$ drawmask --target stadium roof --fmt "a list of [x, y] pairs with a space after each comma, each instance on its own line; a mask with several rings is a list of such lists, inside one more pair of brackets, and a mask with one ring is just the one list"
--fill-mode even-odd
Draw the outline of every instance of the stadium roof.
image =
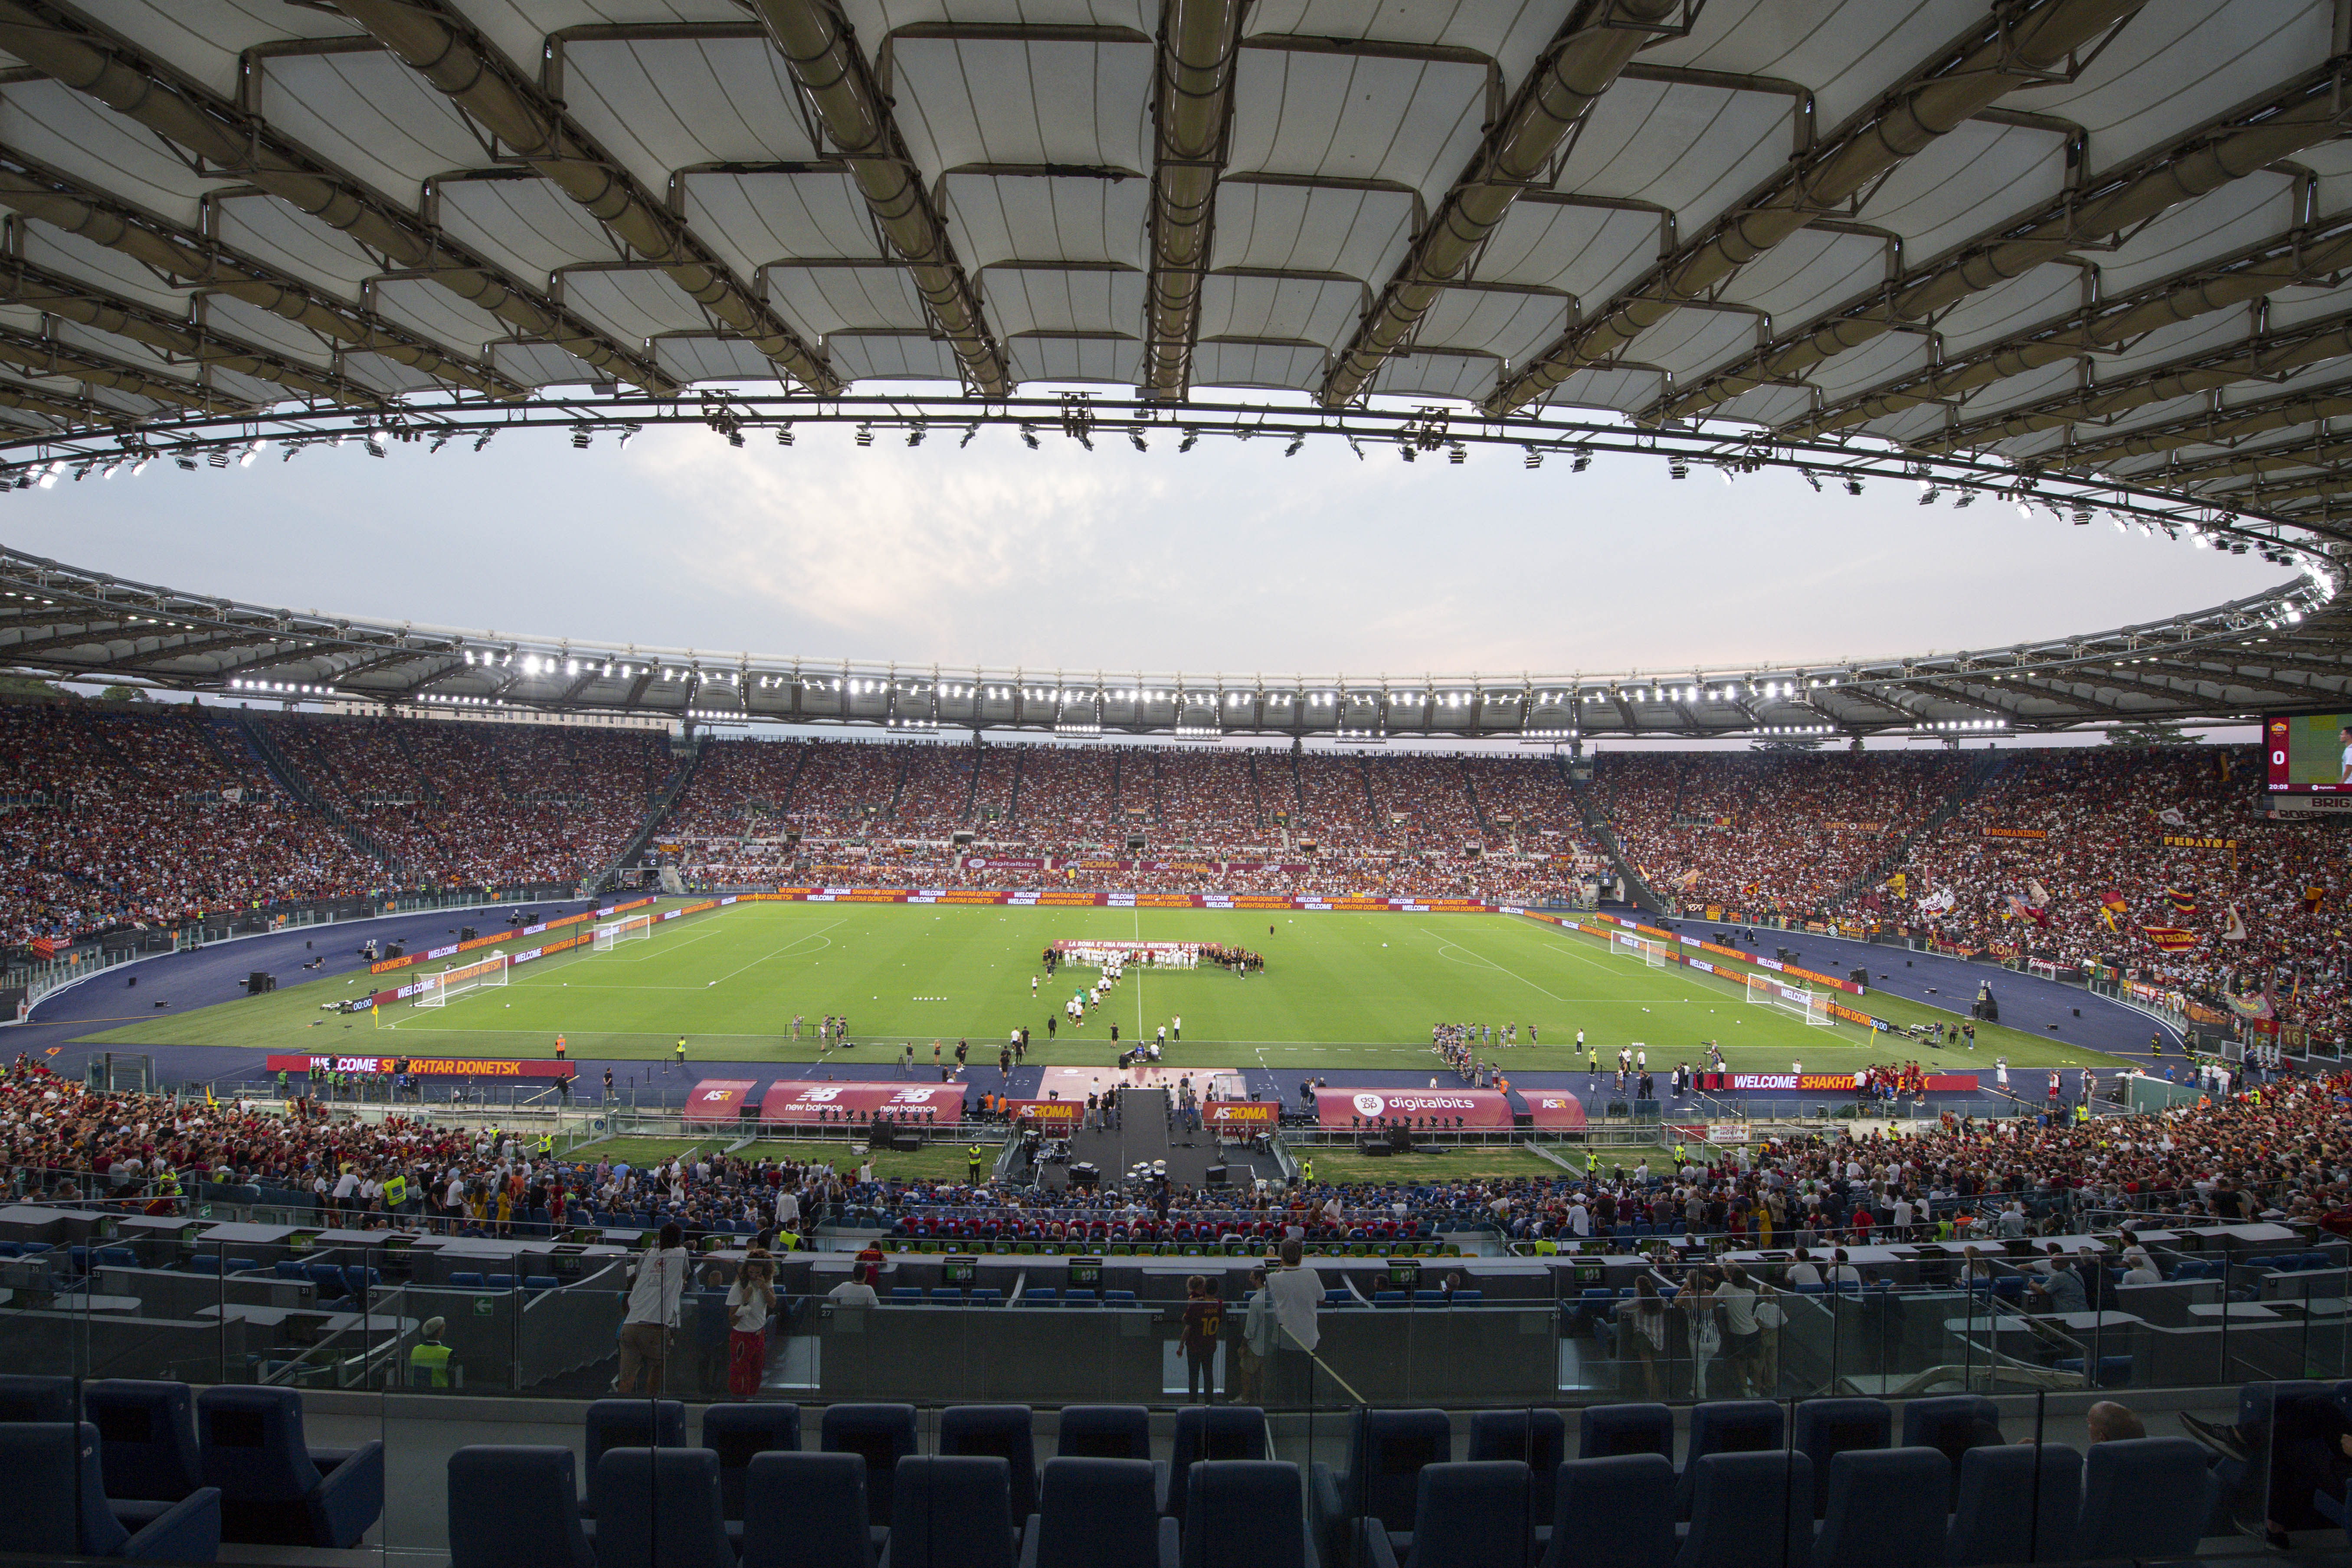
[[[2352, 516], [2352, 153], [2345, 131], [2346, 10], [2332, 0], [0, 0], [0, 468], [21, 484], [165, 456], [220, 461], [257, 440], [432, 439], [538, 423], [596, 430], [695, 418], [733, 438], [791, 420], [852, 419], [916, 437], [950, 420], [1021, 421], [1079, 438], [1199, 431], [1379, 441], [1422, 452], [1504, 441], [1543, 455], [1617, 447], [1735, 472], [1778, 462], [1844, 483], [1887, 478], [2189, 534], [2303, 571], [2287, 597], [2047, 646], [2092, 650], [2033, 700], [1913, 660], [1837, 722], [2089, 722], [2119, 715], [2214, 716], [2339, 700], [2332, 596]], [[693, 709], [700, 687], [473, 678], [396, 647], [397, 629], [287, 625], [283, 647], [198, 616], [182, 641], [37, 616], [20, 584], [0, 658], [185, 683], [254, 679], [374, 692]], [[1457, 678], [1460, 690], [1575, 691], [1596, 677]], [[1717, 732], [1707, 711], [1619, 710], [1630, 728]], [[472, 633], [446, 648], [572, 658]], [[725, 667], [782, 680], [798, 664], [729, 656]], [[1952, 710], [1903, 706], [1914, 674]], [[1193, 678], [1221, 695], [1269, 689], [1239, 678]], [[1329, 675], [1318, 689], [1402, 690]], [[1196, 689], [1142, 676], [1119, 689]]]

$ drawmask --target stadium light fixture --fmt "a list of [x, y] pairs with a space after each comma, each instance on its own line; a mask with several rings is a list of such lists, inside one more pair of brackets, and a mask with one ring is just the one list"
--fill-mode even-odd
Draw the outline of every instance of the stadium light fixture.
[[861, 422], [856, 428], [854, 438], [856, 445], [860, 447], [870, 447], [874, 438], [871, 422]]
[[642, 432], [642, 426], [635, 421], [625, 424], [618, 437], [617, 446], [624, 450], [631, 440]]
[[1302, 449], [1306, 437], [1302, 434], [1294, 437], [1284, 451], [1285, 458], [1295, 457]]
[[585, 424], [574, 426], [572, 433], [571, 443], [574, 449], [586, 449], [591, 446], [593, 439], [593, 427]]
[[1349, 447], [1360, 462], [1365, 459], [1365, 454], [1360, 444], [1353, 435], [1348, 435], [1343, 437]]
[[1024, 424], [1020, 426], [1020, 438], [1028, 448], [1034, 451], [1040, 449], [1040, 444], [1031, 426]]
[[1582, 473], [1590, 468], [1592, 460], [1592, 454], [1586, 448], [1580, 447], [1575, 449], [1572, 459], [1571, 473]]
[[973, 421], [968, 425], [959, 443], [959, 449], [968, 447], [975, 437], [980, 427], [979, 422]]
[[1820, 479], [1811, 468], [1801, 466], [1799, 471], [1802, 478], [1817, 494], [1822, 489]]
[[1192, 449], [1199, 437], [1199, 431], [1193, 427], [1186, 426], [1178, 448], [1179, 453], [1186, 453]]
[[1466, 460], [1466, 448], [1460, 441], [1450, 444], [1448, 460], [1451, 465], [1464, 465]]
[[1940, 489], [1923, 480], [1918, 503], [1922, 507], [1934, 505], [1940, 498]]
[[906, 439], [906, 446], [910, 448], [920, 447], [928, 433], [927, 426], [919, 419], [909, 426]]
[[1529, 470], [1538, 469], [1542, 466], [1543, 453], [1538, 447], [1529, 444], [1524, 446], [1523, 467]]
[[1137, 452], [1148, 452], [1148, 446], [1140, 428], [1130, 428], [1128, 433], [1130, 444]]
[[477, 453], [483, 451], [491, 441], [496, 433], [496, 429], [486, 429], [478, 437], [473, 445], [472, 450]]
[[[247, 447], [238, 460], [240, 467], [250, 467], [265, 448], [266, 444], [263, 440], [255, 439]], [[110, 476], [112, 470], [110, 467], [108, 472]]]
[[1689, 470], [1687, 463], [1680, 458], [1675, 458], [1669, 460], [1669, 478], [1675, 480], [1682, 480], [1687, 479]]
[[778, 426], [775, 431], [776, 444], [781, 447], [789, 447], [794, 445], [795, 437], [791, 421], [787, 420]]
[[1849, 478], [1843, 482], [1848, 495], [1858, 497], [1862, 495], [1864, 488], [1862, 480], [1857, 478]]

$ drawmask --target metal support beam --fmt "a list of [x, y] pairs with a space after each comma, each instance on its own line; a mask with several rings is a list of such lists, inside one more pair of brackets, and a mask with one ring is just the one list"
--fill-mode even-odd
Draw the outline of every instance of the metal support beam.
[[1724, 215], [1701, 237], [1636, 280], [1609, 309], [1574, 327], [1506, 379], [1486, 405], [1490, 413], [1504, 414], [1540, 399], [1581, 367], [1612, 360], [1683, 303], [1710, 296], [1748, 263], [1790, 238], [1815, 216], [1833, 216], [1894, 168], [2012, 90], [2038, 84], [2078, 49], [2139, 9], [2146, 0], [2036, 0], [1994, 15], [1958, 46], [1938, 55], [1814, 153], [1799, 160], [1767, 194]]
[[1905, 324], [1923, 322], [1969, 296], [1990, 289], [2083, 246], [2105, 243], [2175, 206], [2338, 134], [2342, 115], [2332, 71], [2315, 74], [2219, 127], [2203, 127], [2084, 191], [2068, 191], [2023, 223], [2008, 225], [2005, 237], [1965, 252], [1878, 297], [1690, 388], [1659, 411], [1672, 416], [1696, 416], [1759, 385], [1801, 377], [1820, 363]]
[[83, 27], [78, 21], [37, 0], [0, 0], [0, 49], [122, 114], [219, 170], [236, 174], [404, 268], [419, 271], [468, 303], [500, 318], [530, 338], [555, 342], [596, 369], [654, 392], [672, 385], [638, 355], [416, 223], [410, 216], [375, 202], [228, 103], [173, 78], [124, 45]]
[[338, 0], [339, 9], [369, 32], [640, 256], [656, 264], [682, 290], [810, 389], [823, 394], [841, 390], [844, 384], [815, 352], [764, 302], [753, 297], [708, 247], [587, 136], [552, 100], [439, 0]]
[[1149, 233], [1152, 259], [1148, 295], [1143, 388], [1148, 395], [1181, 399], [1190, 387], [1192, 351], [1197, 339], [1202, 287], [1209, 264], [1217, 182], [1225, 160], [1241, 26], [1247, 0], [1164, 0], [1156, 58], [1157, 79], [1152, 106], [1156, 147]]
[[960, 262], [896, 125], [834, 0], [750, 0], [817, 112], [883, 231], [908, 263], [916, 284], [971, 383], [985, 397], [1007, 397], [1013, 387], [1003, 351], [985, 321], [977, 292]]
[[1365, 390], [1385, 360], [1402, 346], [1448, 284], [1465, 278], [1473, 259], [1520, 194], [1542, 184], [1555, 153], [1634, 56], [1680, 6], [1680, 0], [1593, 0], [1580, 8], [1551, 43], [1415, 240], [1324, 382], [1318, 396], [1327, 406], [1346, 404]]

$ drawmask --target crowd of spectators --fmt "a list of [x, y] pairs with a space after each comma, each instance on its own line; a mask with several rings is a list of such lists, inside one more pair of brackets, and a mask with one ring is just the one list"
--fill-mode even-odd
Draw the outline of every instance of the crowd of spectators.
[[131, 924], [168, 925], [202, 914], [362, 892], [387, 880], [383, 868], [317, 816], [279, 793], [235, 726], [196, 705], [157, 706], [148, 713], [75, 704], [29, 703], [0, 708], [0, 940], [9, 945], [71, 940]]

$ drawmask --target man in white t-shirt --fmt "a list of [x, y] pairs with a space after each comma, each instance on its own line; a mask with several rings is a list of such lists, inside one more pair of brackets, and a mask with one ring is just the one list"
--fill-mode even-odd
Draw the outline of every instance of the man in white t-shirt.
[[1315, 1391], [1311, 1356], [1320, 1342], [1318, 1317], [1325, 1291], [1317, 1270], [1303, 1265], [1303, 1244], [1296, 1238], [1284, 1240], [1280, 1249], [1281, 1268], [1271, 1276], [1266, 1287], [1276, 1316], [1277, 1328], [1272, 1369], [1274, 1394], [1268, 1403], [1307, 1404]]
[[679, 1226], [674, 1221], [663, 1225], [655, 1247], [642, 1256], [635, 1274], [619, 1337], [620, 1370], [614, 1392], [624, 1395], [636, 1394], [641, 1377], [648, 1394], [662, 1394], [669, 1336], [678, 1324], [681, 1297], [690, 1265]]
[[828, 1299], [840, 1305], [857, 1307], [876, 1307], [879, 1305], [878, 1294], [870, 1281], [871, 1266], [861, 1266], [850, 1279], [834, 1287], [828, 1293]]

